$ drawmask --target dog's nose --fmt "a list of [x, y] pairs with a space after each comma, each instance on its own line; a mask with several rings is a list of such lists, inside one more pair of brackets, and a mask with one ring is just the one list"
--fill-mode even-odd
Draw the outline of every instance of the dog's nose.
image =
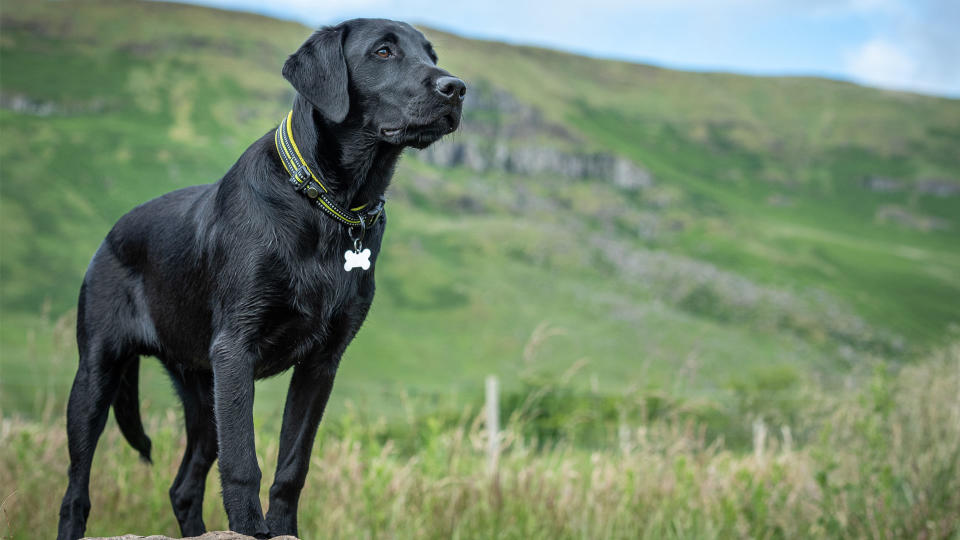
[[460, 78], [449, 76], [442, 76], [437, 79], [435, 85], [436, 91], [447, 100], [452, 103], [456, 103], [462, 101], [466, 92], [466, 84]]

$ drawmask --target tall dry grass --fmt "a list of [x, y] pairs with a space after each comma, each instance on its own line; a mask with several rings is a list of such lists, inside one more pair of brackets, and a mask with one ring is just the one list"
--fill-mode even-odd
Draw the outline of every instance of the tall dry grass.
[[[866, 387], [842, 396], [820, 394], [808, 416], [816, 427], [803, 444], [795, 442], [788, 428], [755, 424], [753, 451], [731, 451], [693, 419], [670, 415], [622, 426], [616, 437], [600, 450], [588, 451], [572, 443], [532, 440], [524, 435], [522, 416], [514, 416], [505, 427], [499, 470], [493, 475], [486, 470], [486, 435], [480, 414], [466, 411], [454, 426], [429, 416], [414, 423], [416, 446], [384, 436], [383, 422], [366, 422], [349, 415], [333, 429], [321, 429], [299, 513], [303, 538], [837, 538], [958, 538], [960, 527], [960, 346], [953, 346], [921, 364], [904, 367], [896, 372], [879, 365]], [[111, 424], [100, 443], [91, 484], [93, 507], [88, 533], [102, 535], [131, 532], [177, 534], [166, 493], [185, 443], [178, 417], [172, 412], [148, 420], [148, 430], [155, 440], [155, 466], [142, 465]], [[0, 424], [0, 532], [11, 538], [53, 538], [58, 506], [65, 484], [67, 452], [62, 418], [50, 413], [43, 421], [29, 421], [5, 415]], [[278, 448], [274, 428], [257, 433], [266, 491]], [[226, 528], [215, 472], [209, 480], [205, 514], [209, 528]]]

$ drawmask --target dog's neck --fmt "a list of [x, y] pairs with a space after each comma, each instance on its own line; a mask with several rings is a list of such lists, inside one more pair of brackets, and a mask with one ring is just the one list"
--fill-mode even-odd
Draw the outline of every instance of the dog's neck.
[[376, 133], [365, 127], [361, 116], [349, 114], [341, 124], [333, 124], [327, 120], [302, 96], [297, 95], [294, 102], [291, 128], [296, 142], [307, 164], [330, 189], [333, 198], [347, 208], [377, 201], [386, 191], [403, 148], [383, 142], [378, 138]]

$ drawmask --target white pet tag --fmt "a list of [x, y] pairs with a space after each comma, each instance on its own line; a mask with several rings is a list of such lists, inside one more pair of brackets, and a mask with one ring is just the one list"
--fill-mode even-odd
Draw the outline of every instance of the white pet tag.
[[344, 270], [349, 272], [354, 268], [358, 267], [364, 270], [370, 269], [370, 262], [369, 258], [371, 254], [369, 247], [360, 251], [347, 250], [344, 254], [345, 261]]

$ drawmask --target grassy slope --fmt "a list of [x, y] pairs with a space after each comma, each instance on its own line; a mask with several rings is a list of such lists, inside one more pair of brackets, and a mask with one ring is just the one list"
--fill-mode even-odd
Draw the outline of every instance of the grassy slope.
[[[960, 172], [960, 104], [952, 100], [873, 90], [841, 82], [800, 78], [761, 78], [721, 74], [684, 73], [641, 65], [581, 58], [553, 51], [466, 40], [444, 35], [434, 38], [449, 51], [447, 61], [456, 73], [489, 79], [579, 129], [598, 147], [613, 149], [650, 167], [660, 178], [680, 185], [695, 210], [720, 217], [709, 231], [695, 229], [678, 240], [685, 251], [766, 281], [823, 286], [855, 303], [864, 314], [898, 332], [930, 339], [940, 335], [949, 321], [956, 321], [960, 288], [957, 225], [946, 231], [924, 234], [875, 223], [874, 212], [880, 204], [901, 203], [919, 213], [953, 219], [959, 206], [956, 197], [946, 201], [933, 197], [894, 197], [864, 192], [859, 181], [868, 174], [907, 178], [942, 177], [957, 179]], [[788, 199], [790, 207], [771, 207], [767, 202], [774, 194]]]
[[[603, 390], [665, 386], [676, 392], [719, 395], [733, 379], [773, 367], [801, 377], [833, 371], [870, 351], [897, 352], [891, 335], [902, 336], [907, 354], [937, 341], [960, 317], [957, 197], [943, 199], [907, 193], [879, 194], [861, 189], [862, 175], [960, 178], [960, 102], [885, 92], [832, 81], [689, 73], [467, 39], [429, 30], [444, 66], [475, 84], [483, 81], [506, 90], [582, 138], [584, 149], [614, 151], [646, 165], [658, 179], [655, 190], [628, 194], [602, 183], [439, 170], [407, 157], [396, 177], [378, 298], [368, 322], [344, 362], [333, 405], [340, 411], [346, 397], [388, 412], [404, 392], [455, 395], [474, 391], [484, 373], [514, 374], [527, 367], [519, 358], [530, 334], [542, 321], [565, 331], [542, 346], [532, 362], [556, 372], [585, 357]], [[131, 206], [180, 186], [216, 180], [250, 142], [274, 125], [293, 96], [278, 74], [283, 59], [309, 32], [300, 25], [247, 14], [162, 3], [94, 2], [90, 3], [31, 3], [3, 13], [1, 76], [4, 99], [20, 95], [57, 109], [49, 116], [0, 109], [2, 181], [0, 195], [3, 388], [0, 405], [5, 410], [36, 411], [32, 396], [39, 380], [65, 395], [75, 365], [69, 345], [69, 311], [90, 255], [113, 222]], [[605, 261], [605, 240], [664, 261], [659, 276], [681, 266], [723, 272], [734, 282], [792, 295], [793, 303], [769, 312], [738, 309], [738, 291], [703, 287], [688, 294], [683, 280], [655, 288]], [[876, 222], [876, 209], [886, 203], [949, 221], [949, 230], [924, 232]], [[497, 209], [499, 198], [511, 199], [517, 186], [569, 211], [535, 211], [518, 216]], [[144, 395], [165, 405], [171, 399], [156, 368], [146, 368]], [[467, 193], [482, 198], [489, 210], [471, 215], [444, 203]], [[272, 412], [281, 402], [282, 379], [262, 385], [258, 405]], [[836, 322], [858, 321], [862, 317], [871, 337], [835, 332]], [[635, 224], [649, 215], [664, 224], [653, 237], [638, 237]], [[768, 204], [772, 197], [787, 201], [789, 206]]]

